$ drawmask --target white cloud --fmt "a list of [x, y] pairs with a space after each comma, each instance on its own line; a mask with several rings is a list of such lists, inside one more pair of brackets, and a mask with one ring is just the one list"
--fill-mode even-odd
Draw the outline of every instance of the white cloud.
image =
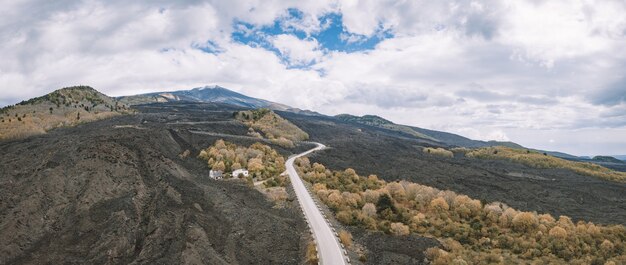
[[[574, 150], [583, 150], [585, 137], [604, 129], [617, 148], [626, 144], [617, 132], [626, 128], [624, 88], [626, 64], [626, 5], [623, 1], [525, 1], [503, 2], [494, 0], [472, 1], [281, 1], [238, 0], [234, 1], [135, 1], [131, 4], [121, 1], [50, 1], [24, 0], [0, 4], [0, 104], [9, 104], [46, 93], [63, 86], [85, 83], [111, 95], [186, 88], [208, 84], [219, 84], [250, 95], [331, 114], [348, 112], [358, 114], [374, 113], [401, 123], [455, 132], [478, 139], [508, 139], [525, 144], [563, 148], [567, 142], [560, 135], [577, 128], [568, 139], [581, 144]], [[311, 37], [328, 25], [321, 25], [320, 16], [331, 12], [341, 12], [345, 30], [344, 41], [355, 43], [386, 30], [394, 35], [371, 50], [351, 53], [326, 51], [323, 41]], [[261, 47], [250, 47], [230, 40], [234, 21], [245, 21], [257, 28], [274, 24], [277, 18], [283, 27], [296, 29], [306, 33], [304, 40], [289, 34], [264, 36], [280, 52], [280, 56]], [[219, 53], [204, 53], [196, 47], [218, 47]], [[554, 132], [550, 137], [531, 139], [544, 131]], [[290, 7], [301, 11], [298, 17], [288, 17]]]
[[274, 47], [278, 49], [282, 55], [286, 57], [291, 65], [307, 65], [318, 61], [322, 58], [323, 54], [318, 42], [314, 39], [302, 40], [293, 35], [287, 34], [283, 34], [272, 37], [270, 40]]

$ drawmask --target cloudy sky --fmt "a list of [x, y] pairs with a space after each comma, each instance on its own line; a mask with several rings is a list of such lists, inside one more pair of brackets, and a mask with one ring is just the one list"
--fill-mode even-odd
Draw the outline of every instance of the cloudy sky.
[[510, 140], [531, 147], [563, 151], [578, 155], [626, 154], [626, 2], [622, 0], [586, 1], [566, 0], [486, 1], [385, 1], [381, 0], [361, 1], [263, 1], [257, 0], [201, 1], [123, 1], [13, 0], [0, 6], [0, 107], [71, 85], [89, 85], [111, 96], [190, 88], [207, 85], [220, 85], [245, 94], [329, 114], [376, 114], [399, 123], [452, 132], [476, 139], [491, 140]]

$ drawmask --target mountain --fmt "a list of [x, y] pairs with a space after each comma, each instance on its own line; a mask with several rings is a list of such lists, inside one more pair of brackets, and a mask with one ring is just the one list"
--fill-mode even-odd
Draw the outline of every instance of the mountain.
[[246, 108], [267, 108], [275, 110], [281, 110], [286, 111], [293, 108], [286, 105], [265, 100], [251, 97], [241, 94], [219, 86], [207, 86], [190, 89], [192, 90], [183, 90], [167, 92], [159, 92], [128, 96], [117, 97], [117, 99], [129, 105], [134, 105], [150, 103], [183, 101], [192, 102], [204, 102], [223, 103]]
[[75, 86], [60, 89], [46, 95], [21, 102], [15, 105], [8, 106], [0, 109], [0, 140], [7, 139], [21, 138], [36, 135], [43, 134], [54, 128], [68, 126], [73, 126], [78, 124], [101, 119], [132, 112], [125, 104], [119, 102], [115, 99], [107, 96], [88, 86]]

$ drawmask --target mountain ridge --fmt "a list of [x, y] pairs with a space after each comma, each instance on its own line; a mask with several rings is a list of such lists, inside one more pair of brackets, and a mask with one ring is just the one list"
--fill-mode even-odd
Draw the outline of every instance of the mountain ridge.
[[187, 90], [181, 90], [161, 92], [156, 92], [141, 94], [126, 96], [122, 96], [115, 98], [123, 102], [132, 105], [167, 102], [181, 101], [198, 102], [203, 102], [224, 103], [236, 106], [248, 108], [269, 108], [275, 110], [279, 110], [286, 111], [293, 108], [283, 104], [248, 96], [228, 89], [217, 85], [212, 86], [197, 87]]
[[[557, 157], [579, 161], [581, 157], [555, 151], [549, 151], [527, 148], [514, 142], [488, 141], [474, 140], [457, 134], [395, 123], [377, 115], [369, 115], [357, 116], [349, 114], [341, 114], [333, 116], [324, 115], [314, 111], [301, 109], [263, 99], [248, 96], [217, 85], [210, 86], [208, 85], [187, 90], [181, 90], [147, 93], [127, 96], [109, 97], [88, 86], [80, 86], [84, 89], [88, 89], [90, 94], [96, 95], [89, 99], [101, 97], [109, 100], [95, 100], [99, 102], [116, 102], [122, 106], [128, 106], [144, 104], [172, 102], [219, 103], [250, 109], [266, 108], [274, 110], [313, 116], [326, 116], [345, 122], [377, 127], [394, 131], [410, 136], [460, 147], [473, 148], [495, 146], [504, 146], [514, 148], [531, 150], [545, 153]], [[46, 99], [56, 91], [49, 94], [20, 102], [16, 106], [40, 102]], [[4, 110], [15, 106], [6, 106]], [[106, 106], [113, 105], [113, 103], [104, 105]]]

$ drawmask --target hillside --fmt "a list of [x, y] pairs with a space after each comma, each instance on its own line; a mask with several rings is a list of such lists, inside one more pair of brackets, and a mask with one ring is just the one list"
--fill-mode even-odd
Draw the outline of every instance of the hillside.
[[[39, 137], [0, 142], [0, 239], [0, 264], [302, 264], [308, 233], [293, 196], [289, 195], [286, 207], [278, 208], [260, 192], [248, 187], [243, 181], [215, 181], [208, 178], [210, 168], [205, 161], [196, 158], [200, 151], [216, 142], [217, 137], [190, 133], [191, 130], [208, 130], [228, 134], [245, 135], [248, 128], [232, 119], [233, 107], [218, 104], [178, 105], [171, 108], [163, 104], [139, 109], [138, 115], [122, 115], [78, 126], [57, 129]], [[228, 141], [247, 146], [257, 141], [228, 136]], [[213, 123], [195, 125], [183, 124], [176, 121], [200, 121]], [[285, 157], [291, 153], [279, 147], [273, 147]]]
[[[626, 173], [612, 170], [599, 165], [586, 162], [579, 162], [571, 161], [551, 156], [546, 153], [540, 153], [535, 151], [518, 149], [500, 146], [486, 148], [474, 149], [464, 154], [470, 158], [493, 159], [504, 159], [536, 168], [555, 168], [568, 169], [577, 173], [601, 178], [614, 181], [626, 182]], [[606, 163], [607, 158], [595, 159]]]
[[240, 111], [234, 114], [236, 119], [241, 121], [249, 127], [248, 135], [256, 137], [269, 139], [271, 141], [284, 147], [294, 147], [295, 142], [307, 140], [309, 137], [307, 133], [269, 109], [261, 109], [246, 111]]
[[28, 137], [29, 136], [43, 134], [50, 130], [58, 127], [71, 126], [83, 123], [134, 112], [126, 105], [121, 103], [114, 99], [107, 96], [88, 86], [71, 87], [63, 88], [43, 96], [20, 102], [20, 103], [0, 109], [0, 140]]
[[310, 157], [311, 163], [318, 162], [333, 170], [352, 168], [364, 175], [375, 174], [387, 181], [404, 180], [413, 182], [443, 190], [449, 190], [462, 194], [468, 194], [482, 201], [499, 201], [519, 210], [549, 213], [555, 216], [566, 215], [575, 220], [583, 220], [603, 224], [626, 224], [626, 199], [623, 195], [626, 184], [597, 178], [565, 169], [541, 169], [506, 160], [474, 159], [461, 156], [447, 157], [423, 153], [423, 147], [433, 147], [450, 148], [441, 143], [437, 147], [424, 139], [404, 137], [392, 131], [375, 127], [365, 127], [352, 123], [346, 123], [330, 117], [314, 117], [282, 112], [281, 116], [310, 134], [311, 141], [322, 142], [331, 148]]
[[341, 114], [334, 117], [342, 121], [362, 124], [375, 127], [383, 128], [396, 131], [410, 135], [414, 137], [427, 139], [429, 140], [438, 141], [438, 139], [419, 132], [408, 126], [396, 124], [392, 122], [375, 115], [365, 115], [361, 117], [347, 114]]
[[129, 105], [134, 105], [150, 103], [169, 102], [176, 102], [181, 101], [188, 102], [209, 103], [207, 102], [222, 103], [247, 108], [268, 108], [278, 110], [284, 110], [291, 109], [291, 107], [281, 104], [261, 99], [250, 97], [230, 90], [219, 86], [206, 86], [191, 89], [167, 92], [160, 92], [118, 97], [117, 99], [122, 102]]

